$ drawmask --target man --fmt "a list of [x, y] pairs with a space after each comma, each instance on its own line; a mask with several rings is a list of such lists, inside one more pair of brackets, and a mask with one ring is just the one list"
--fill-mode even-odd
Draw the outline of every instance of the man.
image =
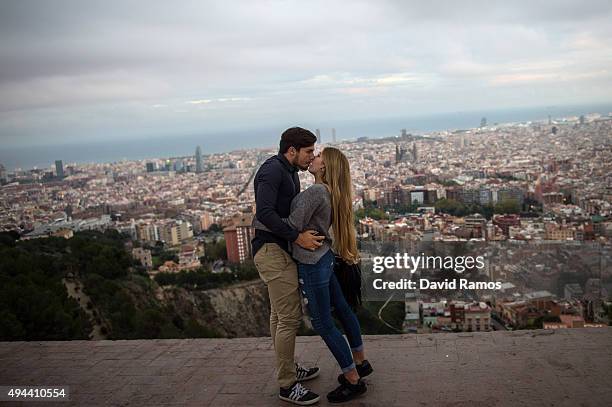
[[256, 228], [253, 244], [254, 261], [261, 278], [267, 285], [271, 307], [270, 318], [270, 330], [277, 361], [277, 377], [280, 388], [279, 398], [297, 405], [310, 405], [319, 401], [319, 396], [301, 385], [301, 381], [312, 379], [320, 373], [318, 368], [307, 369], [295, 363], [294, 355], [296, 335], [301, 321], [301, 301], [298, 289], [297, 267], [290, 254], [291, 243], [294, 242], [305, 249], [312, 250], [321, 245], [320, 241], [325, 236], [316, 236], [316, 232], [310, 230], [301, 232], [294, 229], [280, 219], [289, 217], [291, 200], [300, 192], [300, 183], [297, 170], [306, 170], [314, 158], [314, 145], [317, 137], [306, 129], [295, 127], [286, 130], [281, 137], [279, 153], [265, 161], [255, 175], [254, 182], [256, 205], [256, 226], [258, 221], [266, 227], [267, 231]]

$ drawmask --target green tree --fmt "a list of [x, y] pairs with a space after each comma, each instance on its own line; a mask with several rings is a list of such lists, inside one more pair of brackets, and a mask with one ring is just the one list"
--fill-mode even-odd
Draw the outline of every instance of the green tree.
[[205, 248], [205, 259], [209, 262], [213, 262], [217, 260], [227, 260], [227, 256], [226, 243], [224, 239], [220, 239], [216, 241], [208, 244], [207, 244]]
[[439, 200], [435, 202], [434, 206], [438, 212], [446, 213], [455, 216], [465, 216], [469, 212], [464, 204], [452, 199], [448, 199], [444, 198]]
[[520, 205], [518, 201], [513, 199], [509, 199], [500, 202], [496, 204], [494, 208], [494, 212], [498, 214], [515, 214], [519, 213], [521, 209]]
[[65, 271], [61, 266], [65, 263], [64, 258], [67, 254], [67, 243], [65, 239], [51, 238], [17, 242], [6, 239], [0, 243], [0, 340], [56, 340], [87, 339], [92, 328], [86, 315], [75, 300], [67, 297], [67, 293], [62, 281]]
[[217, 224], [215, 223], [211, 225], [207, 231], [210, 232], [217, 233], [222, 232], [222, 228]]

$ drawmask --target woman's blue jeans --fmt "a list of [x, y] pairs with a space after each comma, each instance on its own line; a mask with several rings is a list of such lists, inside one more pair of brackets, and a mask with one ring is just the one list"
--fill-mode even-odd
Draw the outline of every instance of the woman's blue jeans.
[[[322, 338], [339, 364], [344, 373], [348, 372], [355, 368], [355, 364], [353, 360], [351, 351], [363, 351], [363, 344], [361, 336], [359, 323], [356, 316], [347, 303], [333, 271], [334, 261], [334, 255], [330, 249], [316, 264], [308, 264], [298, 263], [298, 274], [300, 286], [312, 323], [313, 327]], [[346, 334], [350, 347], [336, 326], [332, 317], [331, 310], [332, 305]]]

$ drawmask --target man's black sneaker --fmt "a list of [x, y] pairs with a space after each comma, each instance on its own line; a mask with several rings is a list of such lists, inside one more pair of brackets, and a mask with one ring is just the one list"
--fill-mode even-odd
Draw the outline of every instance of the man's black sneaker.
[[315, 404], [320, 400], [320, 396], [306, 388], [298, 382], [295, 382], [289, 389], [280, 388], [279, 397], [280, 399], [294, 404], [303, 406]]
[[319, 375], [320, 371], [321, 370], [317, 367], [307, 368], [298, 364], [299, 363], [295, 363], [296, 369], [296, 378], [298, 382], [301, 382], [313, 379]]
[[345, 402], [351, 400], [367, 391], [367, 387], [365, 383], [360, 379], [357, 384], [343, 383], [337, 388], [331, 392], [327, 394], [327, 398], [330, 403], [340, 403]]
[[[368, 360], [364, 360], [361, 364], [356, 364], [356, 369], [358, 373], [360, 378], [366, 377], [372, 373], [373, 373], [373, 369], [371, 365]], [[349, 383], [348, 382], [343, 374], [338, 375], [338, 381], [340, 384], [347, 383]]]

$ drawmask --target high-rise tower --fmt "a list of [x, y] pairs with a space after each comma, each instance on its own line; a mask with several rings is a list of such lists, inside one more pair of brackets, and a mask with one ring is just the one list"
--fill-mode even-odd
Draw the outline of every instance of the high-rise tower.
[[201, 147], [199, 146], [196, 147], [195, 155], [196, 169], [196, 173], [201, 173], [203, 170], [203, 165], [202, 158]]
[[64, 177], [64, 173], [63, 164], [62, 160], [56, 160], [55, 162], [56, 172], [56, 176], [61, 179], [65, 178]]

